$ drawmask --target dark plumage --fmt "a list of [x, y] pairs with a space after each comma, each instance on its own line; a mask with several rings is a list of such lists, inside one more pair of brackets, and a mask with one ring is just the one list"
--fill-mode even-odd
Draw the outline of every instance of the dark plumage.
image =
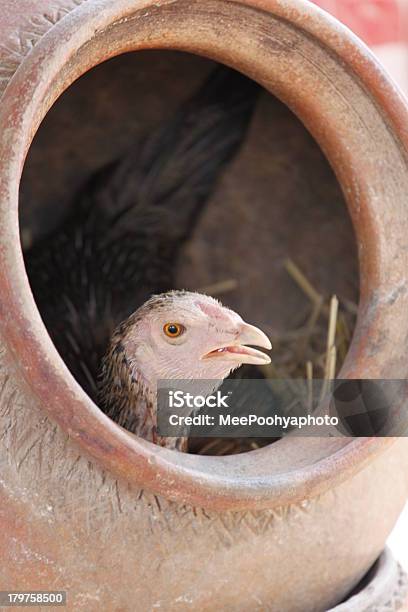
[[191, 234], [203, 208], [225, 166], [237, 152], [244, 138], [259, 92], [260, 87], [239, 73], [220, 66], [210, 76], [196, 94], [186, 101], [174, 116], [157, 127], [119, 159], [101, 170], [86, 183], [74, 201], [69, 215], [55, 232], [38, 243], [26, 255], [26, 264], [35, 299], [54, 344], [81, 385], [95, 400], [98, 374], [102, 358], [114, 330], [120, 321], [125, 319], [153, 293], [166, 291], [173, 288], [178, 254], [182, 245]]
[[183, 296], [186, 292], [173, 292], [153, 296], [118, 326], [112, 335], [106, 352], [103, 358], [98, 389], [98, 398], [100, 406], [106, 414], [116, 421], [119, 425], [145, 439], [155, 443], [185, 452], [189, 446], [186, 438], [160, 438], [157, 434], [157, 410], [155, 389], [152, 389], [128, 354], [125, 345], [128, 337], [136, 329], [147, 313], [153, 313], [163, 308], [167, 302], [172, 302], [172, 293]]

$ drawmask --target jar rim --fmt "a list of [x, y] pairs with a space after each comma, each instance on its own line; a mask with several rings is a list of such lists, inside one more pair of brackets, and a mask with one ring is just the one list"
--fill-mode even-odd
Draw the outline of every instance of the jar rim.
[[[324, 151], [334, 169], [345, 194], [359, 241], [362, 293], [356, 330], [341, 378], [401, 377], [403, 363], [399, 355], [408, 326], [404, 316], [408, 299], [405, 291], [390, 295], [407, 280], [408, 257], [400, 246], [408, 243], [408, 214], [403, 207], [403, 194], [408, 185], [408, 170], [401, 170], [407, 149], [407, 109], [401, 96], [361, 42], [329, 15], [302, 0], [281, 3], [276, 0], [203, 0], [198, 2], [144, 0], [136, 5], [131, 0], [87, 0], [50, 29], [23, 60], [4, 92], [0, 109], [0, 215], [0, 333], [28, 387], [48, 415], [88, 454], [113, 474], [175, 500], [216, 509], [254, 509], [285, 505], [317, 494], [347, 478], [394, 442], [394, 438], [285, 438], [269, 447], [228, 457], [193, 456], [161, 448], [124, 431], [101, 412], [75, 381], [49, 338], [31, 294], [20, 245], [18, 215], [18, 190], [25, 157], [37, 128], [55, 100], [78, 77], [106, 59], [125, 52], [150, 48], [177, 49], [209, 57], [245, 72], [283, 100], [308, 127]], [[387, 167], [394, 166], [394, 176], [384, 178], [381, 195], [372, 186], [378, 184], [374, 165], [361, 158], [374, 145], [357, 120], [344, 118], [346, 84], [355, 83], [357, 116], [368, 110], [377, 135], [385, 139]], [[319, 70], [313, 54], [318, 52], [329, 64], [319, 75], [326, 87], [321, 89], [321, 98], [312, 90]], [[384, 217], [391, 202], [400, 228], [394, 235]], [[334, 66], [343, 80], [333, 84], [328, 70]], [[292, 74], [285, 77], [278, 62], [291, 64]], [[294, 76], [303, 75], [302, 92]], [[234, 42], [245, 32], [245, 45]], [[271, 36], [280, 31], [281, 39]]]

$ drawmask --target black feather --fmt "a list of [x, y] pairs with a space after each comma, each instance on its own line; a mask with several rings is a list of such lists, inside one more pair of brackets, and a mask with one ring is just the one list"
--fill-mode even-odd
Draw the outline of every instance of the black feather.
[[173, 288], [178, 254], [182, 245], [191, 234], [203, 208], [226, 164], [234, 157], [244, 139], [260, 89], [258, 85], [237, 72], [221, 66], [216, 68], [197, 93], [187, 100], [170, 120], [165, 121], [134, 146], [118, 160], [105, 167], [89, 179], [75, 199], [69, 215], [55, 232], [34, 246], [26, 255], [27, 269], [35, 299], [53, 341], [69, 368], [86, 391], [95, 397], [98, 370], [110, 337], [117, 324], [137, 308], [153, 293], [159, 293]]

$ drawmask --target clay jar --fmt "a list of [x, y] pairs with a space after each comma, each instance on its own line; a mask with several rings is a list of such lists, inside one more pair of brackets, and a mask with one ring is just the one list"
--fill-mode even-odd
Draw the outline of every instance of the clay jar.
[[310, 130], [331, 163], [344, 192], [356, 234], [360, 266], [360, 301], [358, 321], [341, 377], [398, 378], [407, 375], [408, 291], [407, 110], [399, 95], [368, 52], [355, 37], [320, 10], [302, 0], [199, 0], [154, 1], [149, 0], [25, 1], [4, 3], [11, 9], [0, 18], [2, 96], [0, 108], [0, 369], [1, 461], [0, 545], [2, 552], [1, 589], [67, 589], [69, 610], [225, 609], [324, 610], [339, 603], [360, 580], [380, 554], [407, 496], [408, 445], [404, 439], [384, 438], [284, 439], [266, 448], [237, 456], [208, 457], [183, 454], [156, 447], [123, 431], [102, 414], [73, 379], [49, 339], [31, 295], [22, 256], [18, 226], [18, 189], [25, 156], [38, 126], [55, 100], [74, 80], [100, 62], [127, 51], [150, 48], [184, 50], [228, 64], [255, 79], [286, 103]]

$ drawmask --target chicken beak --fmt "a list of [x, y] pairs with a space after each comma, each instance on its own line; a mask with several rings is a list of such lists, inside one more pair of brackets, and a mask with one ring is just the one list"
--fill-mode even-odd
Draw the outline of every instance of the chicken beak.
[[243, 323], [239, 336], [238, 340], [240, 344], [245, 345], [252, 345], [267, 349], [268, 350], [272, 350], [272, 345], [269, 339], [263, 331], [256, 327], [247, 323]]
[[270, 341], [266, 334], [258, 328], [252, 325], [246, 323], [242, 323], [239, 333], [234, 342], [230, 344], [218, 347], [205, 354], [201, 359], [220, 359], [241, 364], [265, 365], [271, 362], [270, 356], [248, 345], [253, 345], [270, 350], [272, 346]]

